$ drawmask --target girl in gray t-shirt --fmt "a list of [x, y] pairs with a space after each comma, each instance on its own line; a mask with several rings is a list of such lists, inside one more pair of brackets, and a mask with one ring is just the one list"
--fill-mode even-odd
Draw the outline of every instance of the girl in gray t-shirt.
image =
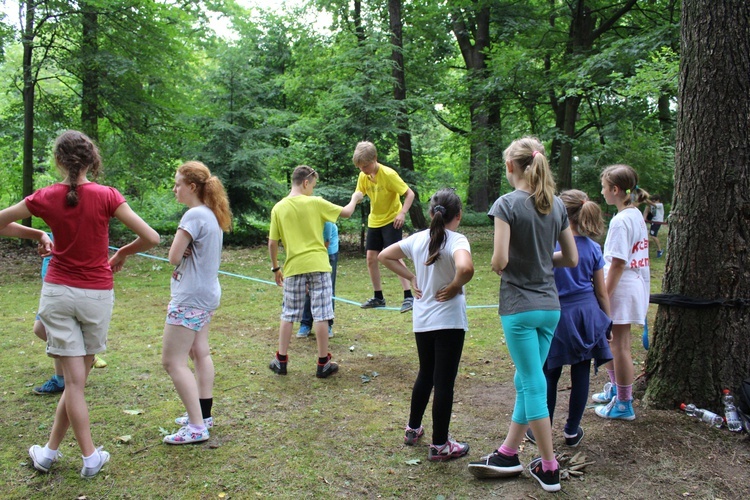
[[[500, 448], [480, 461], [470, 463], [469, 469], [475, 476], [483, 478], [519, 475], [523, 470], [518, 457], [518, 450], [527, 429], [530, 425], [542, 457], [529, 464], [530, 473], [547, 492], [560, 490], [559, 469], [553, 450], [551, 427], [546, 401], [546, 383], [543, 367], [560, 314], [560, 309], [552, 266], [576, 266], [578, 257], [573, 235], [568, 225], [566, 210], [560, 199], [554, 196], [555, 186], [542, 143], [536, 138], [526, 137], [515, 141], [505, 151], [506, 177], [515, 190], [499, 198], [487, 214], [495, 221], [494, 248], [491, 264], [492, 270], [501, 276], [499, 312], [507, 345], [515, 366], [516, 401], [507, 437]], [[558, 239], [563, 252], [553, 255]]]

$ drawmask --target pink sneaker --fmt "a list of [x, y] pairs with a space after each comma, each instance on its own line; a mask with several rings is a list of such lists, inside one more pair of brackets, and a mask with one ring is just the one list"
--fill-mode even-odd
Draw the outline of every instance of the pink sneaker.
[[186, 425], [180, 428], [177, 433], [165, 436], [163, 440], [164, 443], [177, 445], [195, 443], [206, 441], [209, 439], [209, 433], [208, 428], [204, 428], [202, 431], [196, 432], [191, 431], [190, 427]]
[[465, 456], [469, 452], [469, 447], [468, 443], [458, 443], [449, 436], [447, 441], [445, 444], [438, 446], [431, 444], [429, 448], [428, 460], [433, 461], [445, 461]]

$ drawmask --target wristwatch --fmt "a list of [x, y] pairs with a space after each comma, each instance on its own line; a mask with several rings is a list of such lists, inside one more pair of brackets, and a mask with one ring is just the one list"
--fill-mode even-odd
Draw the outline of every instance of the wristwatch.
[[281, 266], [277, 266], [279, 267], [271, 268], [271, 272], [275, 273], [276, 272], [280, 270], [281, 268]]

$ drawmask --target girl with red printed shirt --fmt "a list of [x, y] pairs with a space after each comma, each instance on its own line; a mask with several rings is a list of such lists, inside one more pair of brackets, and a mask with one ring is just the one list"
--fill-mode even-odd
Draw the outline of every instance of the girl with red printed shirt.
[[[96, 354], [105, 350], [114, 299], [113, 288], [113, 273], [120, 270], [129, 255], [147, 250], [159, 243], [159, 235], [136, 214], [117, 190], [88, 180], [87, 175], [96, 178], [102, 166], [98, 147], [82, 132], [68, 130], [56, 139], [53, 151], [56, 165], [64, 177], [63, 181], [36, 191], [17, 204], [0, 212], [0, 231], [13, 221], [35, 216], [44, 220], [54, 235], [53, 257], [44, 280], [39, 307], [39, 316], [47, 332], [47, 354], [60, 360], [65, 380], [65, 389], [59, 401], [49, 439], [44, 447], [33, 445], [28, 452], [35, 469], [47, 473], [60, 456], [58, 449], [70, 426], [83, 455], [83, 467], [80, 474], [83, 478], [93, 478], [110, 459], [110, 453], [94, 446], [89, 423], [89, 414], [84, 395], [84, 387]], [[137, 235], [136, 239], [109, 258], [109, 220], [114, 216]]]
[[647, 314], [650, 290], [650, 274], [648, 250], [648, 234], [645, 222], [637, 206], [648, 199], [648, 193], [638, 187], [638, 176], [634, 169], [627, 165], [613, 165], [605, 169], [601, 174], [602, 193], [607, 203], [616, 207], [618, 212], [611, 220], [604, 247], [605, 272], [605, 282], [610, 301], [613, 339], [611, 345], [613, 361], [605, 365], [610, 379], [603, 392], [592, 395], [593, 401], [607, 404], [596, 408], [596, 415], [611, 419], [634, 420], [635, 414], [632, 405], [632, 387], [634, 376], [631, 349], [631, 324], [643, 325]]

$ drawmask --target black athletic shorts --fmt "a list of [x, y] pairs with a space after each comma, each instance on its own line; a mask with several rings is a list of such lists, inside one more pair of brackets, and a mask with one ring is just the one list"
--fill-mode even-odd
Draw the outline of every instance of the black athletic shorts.
[[656, 237], [658, 233], [661, 226], [661, 224], [651, 224], [650, 230], [649, 233], [651, 236]]
[[401, 241], [403, 233], [402, 228], [395, 229], [392, 222], [384, 226], [376, 228], [370, 228], [368, 227], [366, 239], [366, 250], [382, 251], [385, 248], [396, 242]]

